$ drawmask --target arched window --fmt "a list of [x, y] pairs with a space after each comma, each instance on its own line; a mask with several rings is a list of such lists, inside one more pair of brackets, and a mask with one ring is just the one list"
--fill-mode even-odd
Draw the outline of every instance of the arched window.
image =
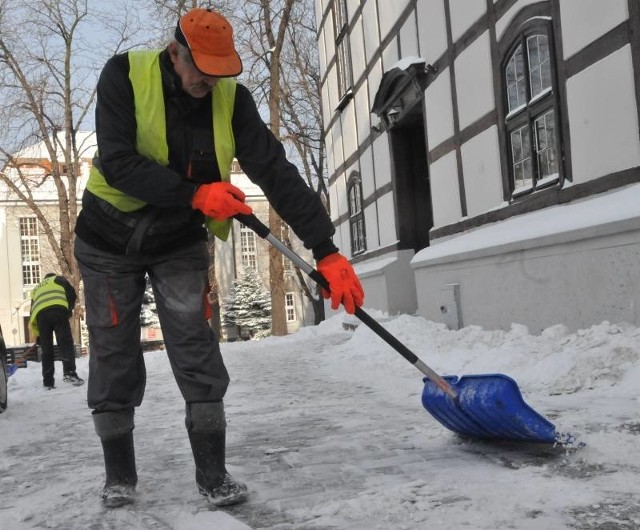
[[348, 206], [351, 241], [351, 247], [352, 255], [360, 254], [366, 250], [365, 224], [364, 219], [362, 191], [362, 182], [359, 174], [354, 172], [350, 176], [347, 184]]
[[561, 142], [559, 125], [558, 96], [555, 87], [556, 76], [553, 49], [553, 42], [550, 22], [539, 18], [535, 18], [520, 26], [520, 32], [513, 40], [504, 58], [502, 70], [505, 111], [505, 122], [511, 193], [515, 196], [535, 191], [558, 182], [560, 175], [560, 162]]

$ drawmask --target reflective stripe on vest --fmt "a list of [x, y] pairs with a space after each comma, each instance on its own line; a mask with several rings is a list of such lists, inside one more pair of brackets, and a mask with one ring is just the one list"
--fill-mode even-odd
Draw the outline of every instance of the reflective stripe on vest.
[[[169, 157], [166, 136], [166, 121], [161, 72], [159, 58], [160, 50], [132, 51], [128, 53], [130, 67], [129, 78], [133, 88], [137, 129], [136, 140], [136, 149], [138, 153], [164, 166], [168, 165]], [[222, 181], [229, 181], [231, 167], [235, 154], [235, 141], [232, 128], [232, 119], [235, 100], [236, 82], [230, 78], [220, 78], [212, 91], [212, 104], [214, 148]], [[124, 193], [109, 185], [96, 166], [92, 166], [86, 189], [106, 201], [119, 210], [125, 212], [135, 211], [145, 206], [145, 202]], [[206, 225], [212, 233], [221, 239], [227, 240], [232, 220], [218, 221], [207, 218]]]
[[54, 282], [56, 277], [52, 276], [45, 279], [34, 288], [31, 293], [32, 304], [31, 302], [30, 325], [34, 328], [37, 316], [43, 309], [54, 306], [63, 306], [68, 310], [69, 306], [64, 287]]

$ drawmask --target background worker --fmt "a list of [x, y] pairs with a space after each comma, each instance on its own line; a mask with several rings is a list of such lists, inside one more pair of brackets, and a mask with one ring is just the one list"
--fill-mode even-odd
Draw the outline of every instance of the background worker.
[[72, 315], [77, 298], [76, 291], [67, 279], [54, 273], [47, 273], [44, 278], [31, 292], [31, 303], [30, 326], [42, 349], [42, 366], [43, 384], [46, 389], [53, 389], [55, 385], [54, 342], [54, 334], [63, 366], [63, 381], [79, 387], [85, 382], [77, 375], [76, 371], [74, 343], [69, 320]]

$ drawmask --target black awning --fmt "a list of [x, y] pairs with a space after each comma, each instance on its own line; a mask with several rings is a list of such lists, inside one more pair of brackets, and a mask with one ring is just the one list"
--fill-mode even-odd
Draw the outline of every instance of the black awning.
[[405, 115], [424, 97], [424, 91], [432, 78], [431, 74], [435, 73], [434, 67], [423, 62], [414, 62], [404, 67], [394, 67], [384, 73], [381, 80], [372, 105], [371, 112], [376, 114], [388, 125], [390, 114]]
[[413, 80], [414, 76], [406, 70], [398, 68], [394, 68], [384, 73], [374, 99], [371, 112], [375, 113], [380, 116], [387, 108], [400, 101], [401, 97]]

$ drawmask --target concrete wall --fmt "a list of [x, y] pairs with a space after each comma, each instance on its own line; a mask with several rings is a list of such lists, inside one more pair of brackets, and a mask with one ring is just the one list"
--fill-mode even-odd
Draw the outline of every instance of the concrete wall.
[[404, 313], [414, 313], [417, 308], [416, 286], [412, 280], [414, 276], [410, 264], [413, 255], [413, 251], [398, 251], [392, 255], [355, 266], [355, 270], [358, 275], [365, 291], [365, 305], [382, 310], [392, 315]]
[[[624, 321], [640, 325], [640, 184], [635, 184], [617, 191], [601, 194], [570, 205], [554, 207], [547, 212], [535, 212], [481, 228], [421, 251], [411, 262], [415, 270], [418, 298], [418, 313], [434, 321], [445, 321], [445, 313], [459, 312], [462, 326], [479, 325], [488, 328], [509, 329], [512, 323], [525, 324], [534, 334], [551, 325], [561, 323], [574, 330], [607, 320], [613, 322]], [[459, 304], [456, 308], [445, 285], [459, 284]], [[539, 228], [527, 231], [526, 226]]]
[[[442, 306], [460, 311], [462, 326], [479, 325], [488, 329], [509, 329], [512, 322], [525, 324], [533, 334], [555, 324], [562, 323], [573, 331], [602, 321], [619, 322], [623, 321], [639, 325], [640, 283], [640, 231], [637, 226], [633, 231], [565, 243], [509, 252], [489, 257], [470, 259], [453, 264], [443, 264], [420, 268], [417, 272], [419, 314], [434, 321], [443, 321]], [[460, 308], [452, 308], [451, 301], [444, 287], [453, 283], [460, 284]]]

